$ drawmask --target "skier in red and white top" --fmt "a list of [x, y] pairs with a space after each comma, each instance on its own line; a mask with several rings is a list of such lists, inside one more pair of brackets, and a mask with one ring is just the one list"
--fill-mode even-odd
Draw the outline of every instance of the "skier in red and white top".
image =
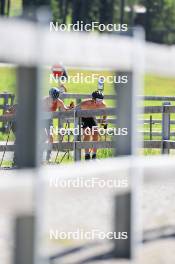
[[[60, 90], [58, 88], [54, 87], [52, 87], [49, 91], [49, 96], [44, 97], [43, 104], [43, 110], [47, 112], [56, 112], [59, 108], [59, 110], [66, 111], [71, 109], [74, 108], [74, 103], [72, 102], [71, 101], [70, 106], [66, 106], [63, 101], [59, 98], [60, 94]], [[53, 136], [50, 132], [51, 127], [53, 127], [53, 121], [54, 120], [50, 119], [47, 126], [46, 126], [45, 130], [48, 140], [47, 142], [49, 143], [53, 143]], [[51, 150], [48, 150], [47, 152], [46, 161], [49, 162], [51, 154]]]

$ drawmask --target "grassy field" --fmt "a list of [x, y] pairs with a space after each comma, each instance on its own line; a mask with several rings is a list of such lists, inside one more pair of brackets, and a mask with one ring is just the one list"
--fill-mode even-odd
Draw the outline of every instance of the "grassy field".
[[[171, 79], [155, 76], [150, 75], [146, 75], [145, 77], [145, 81], [144, 94], [147, 95], [156, 95], [165, 96], [163, 95], [175, 96], [175, 79]], [[0, 92], [11, 92], [16, 94], [16, 72], [15, 68], [10, 68], [0, 67]], [[90, 84], [84, 83], [70, 83], [66, 84], [67, 89], [68, 87], [68, 92], [73, 93], [87, 93], [92, 94], [90, 93], [96, 89], [97, 89], [97, 81], [94, 81], [96, 82]], [[113, 74], [112, 72], [108, 72], [106, 71], [102, 72], [96, 71], [68, 70], [68, 74], [71, 76], [75, 76], [77, 73], [81, 73], [85, 76], [95, 73], [105, 76]], [[45, 70], [44, 79], [43, 95], [47, 95], [49, 87], [57, 85], [54, 82], [50, 83], [49, 78], [49, 72]], [[113, 86], [114, 85], [105, 83], [105, 94], [114, 94], [114, 91]], [[147, 104], [145, 105], [159, 105], [162, 103], [158, 102], [154, 102], [150, 101], [145, 103]], [[110, 106], [113, 103], [109, 101], [108, 102]]]
[[[162, 96], [164, 95], [175, 96], [175, 79], [170, 79], [156, 76], [146, 75], [145, 80], [144, 95], [157, 95]], [[16, 94], [16, 72], [15, 68], [10, 68], [0, 67], [0, 93], [5, 92], [10, 92]], [[91, 94], [97, 87], [97, 79], [95, 82], [90, 84], [84, 83], [70, 83], [66, 84], [67, 89], [68, 87], [68, 92], [73, 93], [87, 93]], [[95, 73], [103, 75], [104, 76], [111, 75], [114, 73], [105, 71], [105, 72], [78, 70], [72, 69], [68, 69], [69, 76], [75, 76], [77, 73], [82, 74], [85, 76]], [[49, 71], [45, 70], [44, 75], [44, 79], [43, 81], [44, 85], [42, 93], [43, 93], [43, 96], [48, 94], [48, 89], [52, 86], [57, 86], [54, 82], [50, 83], [49, 78]], [[112, 150], [99, 150], [99, 157], [107, 157], [112, 155]], [[105, 83], [105, 94], [114, 94], [113, 85]], [[161, 105], [163, 102], [147, 101], [144, 105]], [[144, 150], [144, 154], [156, 154], [160, 152], [159, 150]], [[153, 125], [153, 131], [161, 131], [161, 125]], [[108, 106], [113, 106], [114, 102], [111, 100], [107, 100], [106, 102]], [[153, 114], [153, 118], [157, 119], [161, 119], [161, 114]], [[6, 135], [0, 134], [0, 140], [5, 140]], [[144, 125], [144, 130], [149, 130], [149, 125]], [[65, 100], [65, 104], [69, 104], [70, 100]], [[144, 118], [149, 118], [150, 115], [144, 115]], [[172, 128], [175, 132], [175, 126], [172, 126]], [[11, 139], [13, 139], [13, 135], [11, 135]], [[175, 118], [172, 114], [172, 118]]]

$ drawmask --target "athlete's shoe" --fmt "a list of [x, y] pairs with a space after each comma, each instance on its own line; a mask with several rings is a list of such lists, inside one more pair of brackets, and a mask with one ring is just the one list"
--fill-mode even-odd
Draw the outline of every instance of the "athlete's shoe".
[[92, 155], [92, 159], [95, 160], [96, 158], [96, 153], [93, 153]]
[[89, 154], [85, 154], [85, 160], [90, 160], [90, 154], [88, 153]]
[[50, 163], [51, 159], [51, 150], [47, 150], [46, 155], [46, 162], [49, 163]]

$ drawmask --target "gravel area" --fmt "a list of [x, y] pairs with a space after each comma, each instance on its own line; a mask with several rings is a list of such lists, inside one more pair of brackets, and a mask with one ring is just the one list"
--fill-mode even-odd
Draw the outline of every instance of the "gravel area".
[[[52, 254], [58, 253], [73, 246], [76, 247], [83, 246], [82, 250], [68, 255], [53, 262], [53, 264], [62, 263], [79, 263], [83, 260], [97, 254], [105, 253], [111, 250], [112, 246], [109, 242], [96, 240], [92, 241], [82, 240], [60, 241], [49, 238], [50, 230], [57, 230], [66, 232], [81, 229], [85, 231], [90, 231], [93, 229], [98, 229], [104, 232], [113, 230], [113, 221], [114, 195], [120, 190], [105, 188], [102, 191], [98, 188], [77, 190], [76, 188], [67, 190], [64, 188], [57, 188], [46, 185], [44, 194], [42, 198], [43, 205], [41, 206], [42, 218], [40, 230], [42, 230], [41, 241], [41, 250], [45, 256]], [[145, 184], [139, 194], [142, 208], [141, 212], [143, 221], [142, 224], [144, 230], [157, 229], [169, 226], [175, 226], [175, 181], [163, 183]], [[98, 261], [95, 263], [106, 264], [120, 263], [147, 264], [171, 264], [175, 263], [175, 256], [174, 252], [175, 246], [175, 241], [172, 237], [164, 240], [160, 239], [150, 242], [138, 247], [137, 256], [135, 260], [131, 262], [111, 259]], [[0, 263], [11, 264], [10, 260], [14, 246], [11, 231], [13, 230], [12, 217], [9, 213], [6, 215], [0, 215]], [[5, 177], [9, 175], [13, 175], [14, 170], [0, 170], [0, 177]], [[110, 175], [111, 179], [117, 175]], [[86, 247], [90, 242], [90, 248]], [[90, 260], [88, 263], [92, 263]]]

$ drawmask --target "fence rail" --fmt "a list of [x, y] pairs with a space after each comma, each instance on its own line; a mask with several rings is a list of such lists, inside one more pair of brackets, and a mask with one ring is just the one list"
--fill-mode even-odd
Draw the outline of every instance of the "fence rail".
[[[144, 123], [150, 124], [150, 131], [140, 131], [140, 133], [146, 136], [150, 136], [150, 140], [144, 140], [143, 148], [151, 149], [161, 149], [163, 153], [169, 153], [169, 149], [175, 149], [175, 145], [174, 141], [170, 140], [170, 137], [175, 136], [175, 132], [170, 132], [170, 125], [175, 124], [175, 120], [170, 120], [170, 113], [175, 112], [175, 106], [171, 106], [167, 102], [160, 106], [144, 106], [144, 113], [162, 113], [162, 120], [157, 120], [152, 118], [144, 120]], [[53, 113], [44, 113], [44, 118], [47, 119], [51, 118], [58, 119], [59, 127], [62, 127], [65, 122], [74, 123], [74, 128], [80, 123], [79, 119], [82, 117], [107, 115], [108, 116], [116, 116], [116, 109], [110, 107], [105, 109], [89, 110], [73, 109], [75, 110], [65, 111], [63, 112], [61, 111]], [[74, 159], [81, 159], [81, 149], [94, 147], [99, 148], [114, 148], [115, 145], [113, 141], [106, 141], [92, 142], [94, 141], [86, 142], [81, 142], [81, 135], [80, 137], [74, 138], [74, 142], [70, 142], [70, 136], [68, 142], [55, 142], [54, 144], [45, 146], [45, 150], [49, 148], [56, 151], [70, 151], [74, 150]], [[75, 98], [77, 101], [90, 95], [86, 94], [63, 94], [62, 97], [67, 98]], [[155, 96], [157, 97], [149, 96], [143, 97], [139, 97], [146, 100], [154, 100], [174, 99], [175, 97], [165, 97]], [[8, 146], [0, 145], [0, 151], [13, 151], [14, 149], [13, 144], [8, 144]], [[152, 124], [157, 123], [162, 125], [162, 132], [158, 132], [152, 131]], [[10, 117], [0, 116], [0, 121], [6, 122], [14, 119], [16, 117], [12, 116]], [[116, 118], [111, 118], [111, 117], [107, 119], [109, 124], [116, 124]], [[153, 135], [155, 137], [159, 136], [162, 140], [152, 140]], [[113, 95], [106, 95], [106, 99], [110, 99], [113, 98]], [[139, 119], [139, 123], [142, 123], [143, 121]], [[99, 117], [97, 120], [100, 121]]]
[[[175, 72], [175, 64], [174, 60], [175, 48], [173, 47], [163, 46], [156, 44], [142, 42], [138, 39], [133, 39], [129, 37], [113, 36], [100, 36], [92, 35], [89, 39], [89, 35], [79, 33], [75, 34], [71, 33], [59, 32], [52, 33], [46, 28], [38, 26], [36, 27], [35, 23], [27, 22], [20, 23], [19, 21], [15, 20], [13, 22], [13, 29], [16, 34], [6, 34], [7, 31], [11, 29], [11, 21], [1, 19], [0, 22], [1, 25], [0, 30], [1, 39], [0, 56], [3, 60], [12, 62], [13, 63], [20, 63], [24, 65], [32, 65], [40, 63], [43, 64], [53, 64], [57, 61], [64, 61], [65, 64], [73, 66], [91, 66], [105, 68], [110, 68], [124, 70], [132, 70], [133, 64], [133, 52], [141, 51], [142, 56], [144, 56], [142, 49], [144, 50], [145, 58], [145, 71], [148, 72], [170, 76], [174, 76]], [[42, 43], [42, 50], [43, 52], [42, 56], [38, 56], [38, 42], [39, 36], [44, 40]], [[71, 50], [67, 49], [65, 50], [65, 43], [69, 42], [74, 43]], [[14, 44], [18, 38], [18, 48], [14, 49]], [[116, 55], [117, 60], [114, 60], [114, 50]], [[75, 54], [79, 54], [76, 59], [75, 58]], [[23, 49], [23, 53], [19, 52]], [[59, 53], [59, 57], [55, 55]]]
[[[45, 149], [51, 149], [55, 151], [64, 151], [68, 150], [73, 151], [75, 148], [79, 150], [86, 148], [100, 148], [98, 149], [108, 148], [110, 149], [115, 148], [115, 145], [113, 141], [95, 141], [85, 142], [77, 141], [75, 142], [56, 142], [52, 144], [47, 144], [45, 145]], [[175, 141], [167, 140], [162, 141], [160, 140], [144, 140], [143, 148], [154, 149], [161, 149], [163, 144], [165, 149], [175, 149]], [[14, 151], [14, 146], [13, 141], [6, 146], [4, 145], [0, 145], [0, 152], [5, 151], [3, 150], [10, 151], [8, 152]]]
[[[116, 114], [116, 109], [111, 107], [109, 107], [109, 108], [93, 110], [80, 110], [80, 109], [65, 111], [66, 112], [61, 111], [52, 113], [53, 114], [47, 113], [45, 113], [44, 116], [45, 119], [54, 118], [62, 118], [81, 117], [98, 116], [107, 115], [111, 115], [111, 116]], [[166, 107], [160, 106], [145, 106], [144, 109], [144, 113], [175, 113], [175, 106], [164, 106]], [[5, 116], [1, 115], [3, 116], [0, 116], [0, 121], [6, 121], [13, 120], [14, 118], [13, 116], [9, 117]], [[146, 122], [148, 122], [147, 120]]]
[[175, 113], [175, 106], [170, 106], [166, 105], [168, 106], [145, 106], [144, 109], [144, 113], [162, 113], [164, 111], [166, 113]]
[[[140, 95], [136, 97], [138, 98], [138, 99], [146, 101], [175, 101], [175, 96], [144, 96]], [[61, 95], [61, 98], [64, 99], [86, 99], [90, 97], [90, 94], [86, 93], [65, 93]], [[105, 94], [104, 97], [105, 100], [114, 100], [114, 95], [111, 95]]]

